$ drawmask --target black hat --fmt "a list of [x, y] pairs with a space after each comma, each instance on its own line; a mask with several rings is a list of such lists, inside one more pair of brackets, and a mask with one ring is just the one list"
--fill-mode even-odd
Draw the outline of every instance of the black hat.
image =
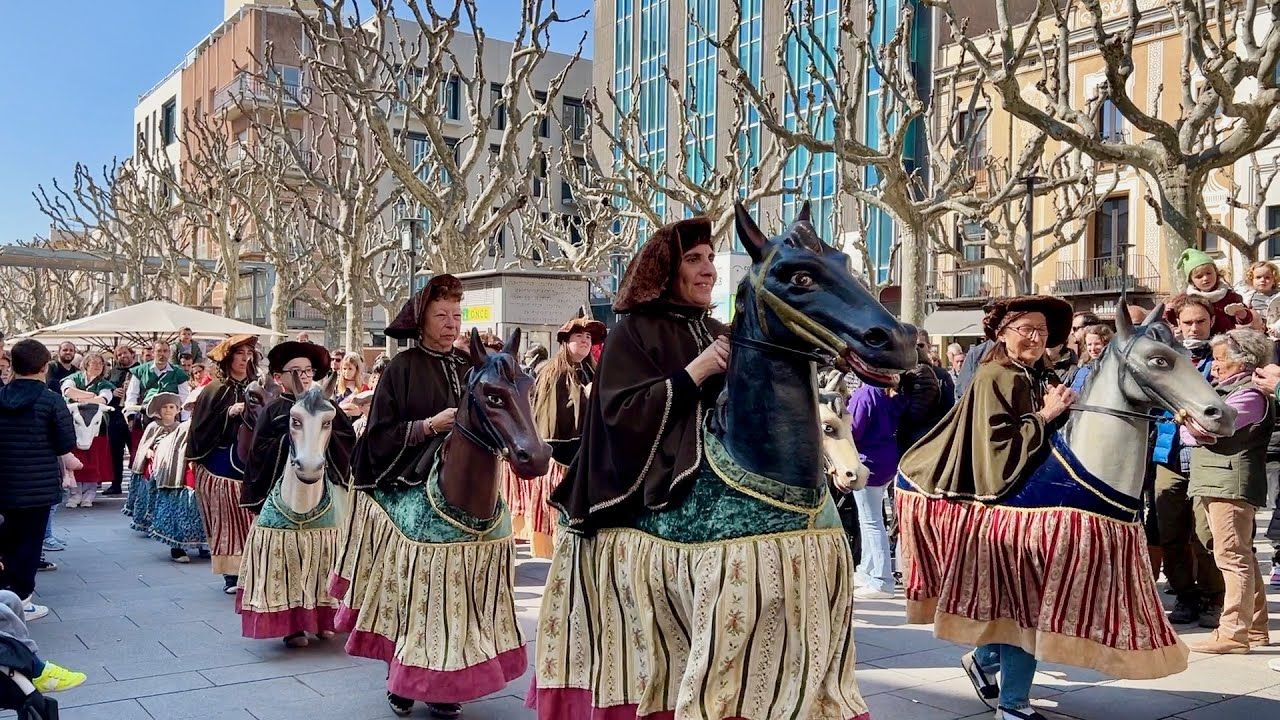
[[452, 292], [462, 293], [461, 281], [449, 273], [432, 276], [425, 286], [418, 291], [407, 301], [393, 320], [383, 331], [386, 336], [396, 339], [419, 339], [421, 332], [421, 320], [429, 303], [444, 294]]
[[314, 343], [294, 341], [286, 341], [274, 346], [267, 355], [269, 371], [273, 373], [284, 373], [284, 365], [293, 359], [301, 357], [307, 358], [311, 361], [314, 371], [313, 380], [321, 380], [328, 374], [330, 367], [330, 354], [324, 346]]

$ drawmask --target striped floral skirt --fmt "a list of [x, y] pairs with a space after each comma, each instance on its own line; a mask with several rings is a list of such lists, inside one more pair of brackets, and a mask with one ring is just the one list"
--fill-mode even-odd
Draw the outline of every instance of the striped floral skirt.
[[149, 536], [153, 526], [157, 497], [157, 490], [154, 480], [149, 476], [134, 473], [131, 478], [125, 507], [123, 512], [132, 517], [130, 527], [134, 530]]
[[514, 594], [514, 544], [505, 507], [501, 502], [494, 518], [478, 521], [447, 505], [433, 482], [399, 491], [352, 492], [350, 513], [338, 543], [338, 556], [329, 589], [340, 604], [336, 627], [350, 633], [345, 649], [352, 655], [388, 662], [387, 689], [392, 693], [424, 702], [461, 704], [499, 691], [527, 670], [526, 648], [516, 618]]
[[199, 503], [193, 490], [185, 487], [171, 489], [161, 488], [155, 490], [155, 515], [151, 534], [155, 539], [172, 548], [184, 550], [189, 553], [207, 549], [207, 539]]
[[337, 510], [329, 484], [325, 480], [325, 488], [318, 505], [307, 513], [297, 514], [283, 502], [278, 482], [264, 504], [246, 539], [237, 591], [236, 612], [242, 616], [242, 636], [252, 638], [282, 638], [300, 632], [320, 633], [334, 631], [338, 604], [328, 592], [329, 575], [333, 568], [338, 544]]
[[531, 555], [536, 558], [552, 558], [554, 549], [554, 539], [556, 531], [555, 512], [549, 501], [552, 492], [564, 478], [567, 468], [552, 460], [548, 474], [532, 479], [520, 479], [505, 462], [502, 467], [502, 492], [511, 509], [513, 534], [516, 538], [530, 542]]
[[1167, 621], [1150, 569], [1145, 532], [1139, 519], [1141, 499], [1124, 496], [1082, 470], [1057, 435], [1052, 453], [1015, 494], [997, 505], [927, 496], [909, 479], [899, 474], [896, 498], [909, 623], [933, 623], [937, 637], [966, 645], [1001, 643], [1017, 646], [1041, 660], [1089, 668], [1123, 679], [1155, 679], [1184, 671], [1189, 652]]
[[196, 483], [195, 493], [203, 520], [212, 560], [212, 573], [224, 575], [235, 575], [239, 572], [245, 540], [253, 523], [252, 514], [240, 506], [241, 481], [214, 474], [202, 465], [195, 465]]

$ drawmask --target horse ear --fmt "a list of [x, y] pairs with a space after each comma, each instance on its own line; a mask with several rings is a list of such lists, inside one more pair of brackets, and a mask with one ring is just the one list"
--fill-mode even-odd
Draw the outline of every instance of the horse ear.
[[1123, 293], [1117, 302], [1116, 311], [1116, 318], [1117, 338], [1124, 341], [1133, 335], [1133, 328], [1131, 319], [1128, 313], [1127, 297]]
[[735, 223], [736, 231], [740, 242], [744, 247], [754, 263], [760, 261], [763, 256], [763, 250], [769, 241], [762, 232], [746, 208], [740, 201], [734, 204]]
[[470, 342], [469, 346], [470, 352], [470, 359], [473, 366], [476, 367], [483, 365], [487, 357], [487, 351], [483, 345], [478, 330], [473, 327], [470, 332]]
[[811, 216], [811, 203], [809, 200], [805, 200], [802, 205], [795, 218], [793, 224], [803, 223], [812, 225]]
[[1160, 322], [1164, 315], [1164, 311], [1165, 307], [1163, 302], [1156, 305], [1149, 313], [1142, 323], [1143, 328], [1156, 322]]
[[520, 346], [522, 335], [521, 328], [515, 327], [504, 344], [504, 352], [508, 353], [515, 357], [519, 358], [520, 354]]

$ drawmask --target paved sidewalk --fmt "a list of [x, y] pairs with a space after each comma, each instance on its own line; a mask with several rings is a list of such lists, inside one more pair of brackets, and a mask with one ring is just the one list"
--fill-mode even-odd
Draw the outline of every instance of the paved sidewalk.
[[[279, 642], [241, 639], [231, 597], [221, 593], [221, 578], [211, 574], [207, 560], [180, 566], [169, 561], [166, 548], [129, 531], [117, 499], [90, 509], [58, 511], [56, 532], [70, 542], [68, 551], [48, 554], [61, 569], [38, 576], [38, 601], [49, 605], [54, 613], [30, 626], [44, 657], [90, 674], [87, 685], [58, 695], [65, 720], [373, 720], [393, 717], [383, 700], [384, 665], [344, 655], [340, 639], [290, 651]], [[1245, 656], [1211, 657], [1193, 654], [1191, 669], [1176, 677], [1144, 682], [1110, 682], [1096, 673], [1058, 666], [1043, 666], [1037, 680], [1037, 704], [1052, 717], [1209, 720], [1263, 720], [1280, 717], [1280, 674], [1267, 669], [1266, 660], [1280, 656], [1280, 646]], [[934, 639], [928, 628], [901, 626], [902, 602], [861, 602], [858, 609], [858, 678], [875, 720], [948, 720], [990, 717], [958, 667], [960, 648]], [[510, 684], [502, 694], [465, 706], [466, 720], [533, 718], [523, 706], [527, 677]], [[517, 596], [526, 637], [532, 636], [547, 563], [525, 559], [519, 563]], [[1271, 592], [1272, 633], [1280, 641], [1280, 592]], [[420, 705], [413, 717], [427, 717]]]

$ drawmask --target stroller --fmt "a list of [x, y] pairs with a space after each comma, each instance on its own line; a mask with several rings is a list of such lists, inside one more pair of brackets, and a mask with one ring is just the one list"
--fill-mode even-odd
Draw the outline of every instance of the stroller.
[[6, 635], [0, 635], [0, 709], [16, 710], [18, 720], [58, 720], [59, 714], [57, 701], [46, 697], [36, 689], [31, 679], [35, 676], [36, 655], [21, 642]]

